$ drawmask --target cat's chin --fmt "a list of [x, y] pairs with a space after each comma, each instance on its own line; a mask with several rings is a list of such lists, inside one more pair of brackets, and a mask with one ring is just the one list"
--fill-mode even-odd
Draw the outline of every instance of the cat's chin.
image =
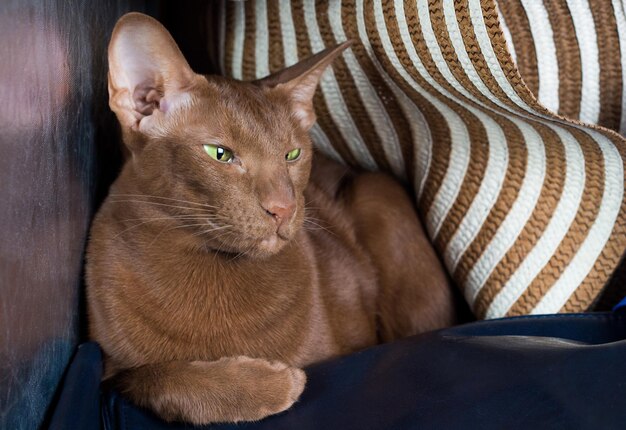
[[202, 249], [206, 251], [237, 255], [238, 258], [249, 258], [262, 260], [266, 259], [280, 252], [290, 240], [290, 238], [283, 238], [279, 235], [275, 233], [265, 238], [256, 238], [258, 239], [247, 238], [240, 242], [234, 246], [225, 246], [222, 244], [210, 244], [200, 241]]
[[283, 248], [288, 241], [279, 237], [277, 234], [274, 234], [269, 237], [261, 240], [256, 247], [256, 253], [259, 258], [268, 257], [277, 253]]

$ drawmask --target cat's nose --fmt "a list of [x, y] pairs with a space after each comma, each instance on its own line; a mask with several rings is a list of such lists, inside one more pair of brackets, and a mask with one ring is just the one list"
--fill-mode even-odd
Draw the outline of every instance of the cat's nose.
[[295, 202], [271, 202], [263, 207], [268, 214], [273, 217], [279, 226], [288, 221], [293, 215], [295, 208]]

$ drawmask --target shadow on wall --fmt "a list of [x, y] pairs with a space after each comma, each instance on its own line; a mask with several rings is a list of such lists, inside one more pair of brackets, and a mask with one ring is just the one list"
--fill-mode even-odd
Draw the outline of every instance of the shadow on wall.
[[0, 428], [31, 429], [41, 426], [55, 390], [84, 326], [81, 313], [83, 251], [94, 203], [100, 199], [119, 165], [120, 156], [114, 119], [107, 106], [106, 77], [106, 47], [111, 29], [119, 16], [130, 10], [146, 10], [142, 1], [126, 1], [52, 0], [40, 1], [6, 0], [0, 4], [0, 161], [0, 328]]

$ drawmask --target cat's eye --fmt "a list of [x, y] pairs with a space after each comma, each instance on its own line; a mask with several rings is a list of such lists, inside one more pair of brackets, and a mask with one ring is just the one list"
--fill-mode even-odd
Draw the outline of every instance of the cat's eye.
[[285, 157], [287, 161], [293, 161], [297, 160], [300, 156], [301, 152], [301, 150], [299, 147], [288, 152]]
[[227, 163], [232, 162], [234, 158], [233, 153], [229, 150], [223, 147], [209, 144], [202, 145], [206, 153], [213, 159], [220, 162]]

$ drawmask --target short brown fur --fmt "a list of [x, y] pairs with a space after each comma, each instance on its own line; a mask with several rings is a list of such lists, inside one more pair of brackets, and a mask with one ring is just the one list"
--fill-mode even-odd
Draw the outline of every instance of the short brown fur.
[[[105, 353], [105, 374], [135, 403], [151, 408], [164, 419], [201, 423], [254, 420], [288, 409], [303, 391], [306, 378], [301, 366], [393, 339], [449, 325], [454, 321], [454, 306], [446, 276], [424, 233], [407, 192], [393, 179], [381, 173], [358, 173], [314, 153], [307, 132], [315, 120], [311, 100], [322, 71], [348, 44], [326, 51], [271, 77], [254, 83], [194, 75], [166, 30], [149, 17], [134, 13], [119, 19], [109, 49], [110, 106], [118, 116], [130, 156], [93, 223], [87, 258], [87, 289], [91, 337], [100, 343]], [[202, 145], [214, 144], [230, 149], [237, 158], [227, 164], [210, 158]], [[301, 156], [293, 162], [285, 161], [285, 153], [301, 147]]]

